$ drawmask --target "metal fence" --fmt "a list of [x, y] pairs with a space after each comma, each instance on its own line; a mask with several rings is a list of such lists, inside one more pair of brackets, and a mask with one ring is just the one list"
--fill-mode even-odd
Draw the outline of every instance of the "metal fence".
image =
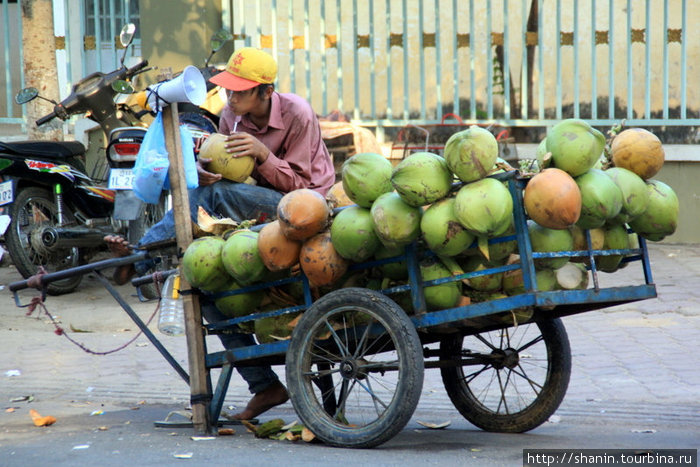
[[568, 117], [583, 118], [595, 125], [612, 125], [624, 119], [631, 125], [700, 125], [700, 94], [688, 81], [689, 72], [700, 69], [700, 31], [691, 27], [700, 20], [700, 0], [342, 0], [227, 0], [224, 15], [235, 36], [235, 47], [254, 46], [268, 49], [279, 61], [278, 89], [304, 95], [321, 115], [337, 109], [366, 125], [389, 126], [440, 122], [445, 114], [456, 114], [467, 122], [484, 123], [494, 122], [510, 126], [545, 126]]
[[14, 95], [22, 86], [21, 16], [20, 6], [17, 2], [10, 3], [9, 0], [0, 0], [0, 45], [1, 61], [3, 66], [0, 75], [0, 124], [8, 123], [13, 124], [23, 123], [22, 108], [14, 105]]
[[[700, 28], [692, 28], [700, 22], [700, 0], [244, 0], [223, 0], [224, 22], [235, 35], [234, 47], [249, 45], [265, 48], [277, 58], [279, 65], [278, 90], [304, 95], [320, 115], [339, 110], [360, 123], [378, 128], [416, 124], [440, 123], [449, 114], [459, 115], [466, 123], [493, 123], [524, 127], [547, 126], [563, 118], [578, 117], [600, 126], [612, 125], [624, 119], [632, 126], [700, 126], [700, 89], [691, 80], [700, 68]], [[116, 60], [115, 37], [122, 22], [138, 20], [137, 2], [126, 0], [55, 0], [54, 5], [61, 91], [64, 96], [73, 81], [91, 71], [110, 69]], [[13, 104], [14, 93], [22, 87], [21, 18], [17, 0], [0, 0], [0, 47], [3, 69], [0, 75], [0, 123], [23, 123], [22, 110]]]

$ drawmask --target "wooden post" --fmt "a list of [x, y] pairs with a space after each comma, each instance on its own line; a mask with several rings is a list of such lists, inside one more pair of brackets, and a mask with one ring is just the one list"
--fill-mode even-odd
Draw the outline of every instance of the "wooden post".
[[[198, 296], [191, 294], [184, 294], [185, 330], [187, 343], [191, 400], [193, 416], [193, 424], [195, 432], [202, 434], [209, 434], [212, 430], [212, 424], [208, 419], [208, 408], [211, 397], [211, 393], [205, 366], [205, 349], [200, 306]], [[177, 103], [171, 103], [163, 111], [164, 137], [169, 156], [169, 177], [178, 250], [183, 253], [193, 239], [188, 192], [186, 184], [179, 127], [178, 108]], [[191, 287], [183, 276], [180, 280], [181, 290], [187, 290]]]

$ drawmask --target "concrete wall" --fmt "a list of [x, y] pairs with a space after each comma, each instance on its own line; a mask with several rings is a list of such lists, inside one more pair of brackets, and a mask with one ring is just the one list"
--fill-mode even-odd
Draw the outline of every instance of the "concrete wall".
[[[662, 240], [667, 243], [700, 243], [700, 182], [700, 157], [697, 157], [693, 161], [673, 160], [667, 160], [662, 169], [654, 178], [667, 184], [677, 193], [680, 203], [679, 223], [676, 233]], [[690, 147], [700, 156], [700, 147], [696, 146]]]

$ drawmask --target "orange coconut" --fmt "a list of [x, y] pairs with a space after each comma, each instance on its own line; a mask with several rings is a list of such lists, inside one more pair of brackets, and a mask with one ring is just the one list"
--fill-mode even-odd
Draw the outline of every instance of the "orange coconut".
[[297, 189], [284, 195], [280, 201], [277, 208], [277, 215], [283, 234], [292, 240], [302, 241], [307, 239], [319, 232], [326, 226], [330, 214], [330, 210], [324, 197], [316, 191], [309, 189]]
[[661, 168], [664, 162], [665, 154], [661, 142], [658, 137], [649, 131], [641, 128], [630, 128], [616, 135], [611, 144], [611, 149], [613, 164], [617, 167], [621, 167], [630, 170], [646, 181], [655, 175]]
[[274, 221], [265, 225], [258, 234], [258, 248], [261, 258], [267, 269], [274, 271], [279, 271], [289, 268], [298, 262], [301, 248], [301, 243], [287, 238], [282, 232], [279, 221]]
[[534, 176], [527, 185], [524, 194], [524, 204], [528, 215], [538, 224], [549, 229], [565, 229], [577, 222], [581, 212], [581, 193], [578, 186], [572, 177], [563, 170], [555, 168], [548, 168]]
[[309, 279], [310, 285], [316, 287], [328, 285], [334, 283], [344, 275], [348, 267], [348, 261], [339, 255], [333, 246], [331, 239], [330, 231], [324, 231], [310, 238], [304, 242], [299, 258], [301, 268]]
[[334, 208], [349, 206], [355, 204], [347, 195], [344, 190], [342, 181], [341, 181], [334, 184], [329, 190], [326, 196], [326, 198], [330, 205]]

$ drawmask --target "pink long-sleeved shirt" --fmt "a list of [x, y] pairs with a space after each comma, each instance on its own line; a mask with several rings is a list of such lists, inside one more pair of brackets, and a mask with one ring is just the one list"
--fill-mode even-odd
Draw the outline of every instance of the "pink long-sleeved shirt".
[[313, 189], [324, 196], [335, 181], [335, 173], [332, 160], [322, 139], [319, 121], [308, 102], [297, 95], [274, 92], [271, 98], [271, 108], [268, 124], [263, 128], [258, 128], [247, 115], [236, 116], [227, 105], [221, 115], [219, 132], [229, 134], [233, 128], [234, 122], [238, 120], [237, 131], [244, 131], [254, 136], [266, 146], [270, 152], [266, 161], [262, 165], [258, 163], [252, 175], [258, 182], [259, 186], [270, 187], [284, 193], [301, 188]]

